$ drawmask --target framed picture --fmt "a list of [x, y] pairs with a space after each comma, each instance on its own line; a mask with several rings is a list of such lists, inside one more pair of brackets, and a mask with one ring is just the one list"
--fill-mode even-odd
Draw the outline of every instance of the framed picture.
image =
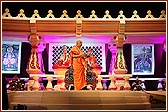
[[155, 64], [154, 59], [154, 44], [132, 44], [132, 74], [135, 75], [154, 75], [154, 62]]
[[20, 60], [21, 56], [21, 42], [14, 42], [6, 41], [2, 41], [2, 73], [7, 73], [11, 74], [9, 73], [16, 74], [14, 73], [19, 74], [20, 72], [20, 64], [21, 58]]

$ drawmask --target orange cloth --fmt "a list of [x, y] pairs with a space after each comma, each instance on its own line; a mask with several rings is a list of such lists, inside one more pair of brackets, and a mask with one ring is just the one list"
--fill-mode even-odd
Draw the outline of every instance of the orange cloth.
[[[96, 68], [94, 67], [99, 67], [99, 64], [98, 66], [96, 58], [92, 55], [90, 57], [86, 59], [87, 64], [94, 69]], [[98, 72], [94, 70], [94, 72], [96, 75], [97, 78], [99, 74], [98, 73]]]
[[79, 55], [83, 54], [83, 52], [79, 47], [75, 46], [74, 45], [70, 51], [70, 61], [72, 68], [73, 66], [74, 72], [74, 84], [75, 90], [79, 90], [83, 88], [86, 84], [86, 64], [85, 59], [81, 57], [75, 58], [71, 57], [74, 55]]
[[98, 66], [96, 58], [92, 55], [90, 57], [86, 59], [87, 64], [88, 64], [92, 67], [97, 67]]

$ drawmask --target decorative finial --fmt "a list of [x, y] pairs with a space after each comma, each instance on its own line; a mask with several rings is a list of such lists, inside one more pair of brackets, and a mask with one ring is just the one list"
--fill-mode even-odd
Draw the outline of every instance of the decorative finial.
[[3, 17], [12, 17], [10, 13], [9, 14], [9, 9], [7, 7], [5, 10], [5, 13], [3, 13]]
[[79, 11], [78, 9], [77, 14], [74, 18], [84, 18], [82, 15], [80, 9]]
[[67, 15], [67, 11], [65, 10], [63, 10], [63, 13], [60, 18], [65, 18], [63, 17], [68, 18], [70, 17]]
[[91, 19], [92, 18], [98, 18], [96, 14], [95, 16], [95, 11], [93, 10], [90, 12], [92, 13], [89, 18]]
[[109, 16], [109, 11], [107, 9], [105, 12], [106, 16], [105, 14], [103, 18], [107, 18], [105, 19], [109, 18], [112, 18], [110, 14]]
[[53, 11], [51, 10], [48, 11], [48, 16], [47, 14], [46, 18], [51, 18], [49, 17], [54, 18], [55, 18], [53, 14], [52, 15]]
[[163, 10], [162, 9], [161, 14], [159, 18], [166, 18], [165, 10]]
[[31, 18], [36, 18], [34, 17], [41, 18], [38, 13], [38, 10], [34, 10], [34, 13]]
[[51, 14], [54, 12], [51, 10], [49, 10], [48, 13]]
[[24, 15], [24, 10], [23, 9], [20, 9], [19, 13], [20, 12], [17, 17], [21, 18], [20, 17], [26, 18], [25, 13]]
[[123, 11], [121, 9], [119, 12], [120, 15], [123, 15]]
[[127, 18], [123, 15], [123, 11], [121, 9], [119, 12], [120, 16], [119, 14], [117, 18], [122, 19]]
[[149, 9], [147, 12], [148, 16], [147, 14], [145, 18], [154, 18], [151, 11]]
[[135, 9], [133, 12], [134, 16], [133, 14], [131, 18], [140, 18], [138, 14], [136, 13], [138, 13]]

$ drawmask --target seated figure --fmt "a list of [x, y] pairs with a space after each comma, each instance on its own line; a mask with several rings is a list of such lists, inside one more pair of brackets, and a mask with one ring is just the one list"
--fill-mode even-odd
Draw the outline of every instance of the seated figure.
[[93, 56], [92, 51], [91, 49], [88, 49], [88, 58], [86, 58], [86, 61], [89, 66], [93, 68], [96, 67], [100, 66], [99, 65], [98, 66], [97, 61], [95, 57]]
[[137, 75], [136, 80], [136, 81], [132, 83], [132, 85], [131, 90], [134, 91], [144, 91], [143, 87], [142, 89], [142, 84], [141, 79], [140, 81]]
[[65, 44], [63, 47], [63, 53], [60, 58], [53, 66], [53, 67], [58, 66], [69, 66], [70, 65], [69, 58], [69, 54], [67, 54], [67, 48]]
[[87, 53], [88, 57], [87, 59], [86, 57], [86, 62], [88, 66], [92, 68], [92, 70], [91, 68], [92, 72], [94, 72], [96, 75], [97, 78], [99, 74], [100, 75], [102, 67], [101, 67], [98, 65], [96, 57], [92, 54], [92, 51], [89, 47], [88, 51], [88, 55]]

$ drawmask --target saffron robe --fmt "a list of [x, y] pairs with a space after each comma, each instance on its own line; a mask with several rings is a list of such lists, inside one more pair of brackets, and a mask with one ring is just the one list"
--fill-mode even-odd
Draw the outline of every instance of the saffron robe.
[[73, 55], [79, 55], [83, 54], [83, 52], [79, 47], [75, 46], [74, 45], [70, 51], [70, 60], [71, 66], [72, 66], [74, 70], [73, 74], [74, 78], [74, 84], [75, 90], [81, 90], [84, 86], [85, 88], [86, 82], [86, 63], [84, 58], [82, 57], [78, 57], [74, 58]]

